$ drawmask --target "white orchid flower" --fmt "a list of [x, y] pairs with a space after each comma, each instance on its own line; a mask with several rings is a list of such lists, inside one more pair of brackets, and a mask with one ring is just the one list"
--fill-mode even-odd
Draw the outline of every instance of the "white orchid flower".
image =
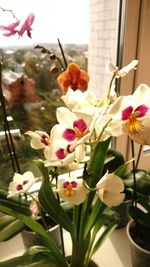
[[25, 172], [23, 175], [22, 175], [18, 173], [14, 173], [13, 180], [9, 185], [9, 188], [8, 197], [11, 197], [19, 195], [27, 192], [30, 188], [38, 179], [39, 178], [35, 178], [33, 173], [30, 171]]
[[84, 101], [85, 97], [85, 93], [84, 93], [79, 90], [74, 91], [70, 88], [69, 88], [66, 94], [61, 97], [61, 98], [65, 104], [67, 108], [69, 108], [71, 110], [80, 102]]
[[109, 71], [110, 72], [114, 73], [115, 77], [117, 78], [125, 76], [127, 74], [128, 74], [129, 71], [133, 69], [136, 69], [136, 67], [139, 62], [138, 60], [132, 60], [130, 63], [121, 69], [119, 71], [118, 67], [117, 67], [110, 62], [108, 63], [107, 68]]
[[126, 194], [122, 193], [124, 189], [124, 184], [120, 177], [116, 175], [113, 173], [110, 174], [106, 173], [97, 184], [96, 186], [97, 190], [97, 194], [101, 201], [105, 203], [108, 207], [117, 206], [124, 200]]
[[61, 107], [57, 109], [57, 114], [56, 112], [58, 123], [59, 121], [58, 129], [56, 129], [60, 132], [62, 132], [62, 138], [68, 142], [71, 143], [73, 142], [77, 144], [75, 145], [78, 145], [87, 141], [90, 137], [94, 128], [94, 124], [97, 114], [94, 117], [83, 113], [76, 114], [68, 109], [63, 107]]
[[131, 139], [138, 143], [142, 145], [150, 145], [150, 93], [150, 89], [147, 85], [143, 84], [141, 84], [132, 95], [126, 96], [120, 96], [115, 102], [110, 109], [110, 114], [113, 120], [110, 124], [106, 130], [108, 134], [112, 134], [114, 136], [118, 136], [121, 134], [125, 133], [129, 135]]
[[69, 88], [66, 94], [67, 95], [65, 95], [61, 97], [63, 100], [67, 108], [74, 112], [83, 113], [87, 114], [92, 115], [99, 110], [99, 105], [100, 101], [99, 101], [94, 93], [90, 91], [81, 92], [80, 90], [73, 91], [73, 90]]
[[30, 130], [25, 133], [25, 134], [29, 135], [31, 138], [31, 143], [30, 143], [32, 148], [37, 149], [41, 149], [46, 147], [50, 145], [50, 137], [46, 132], [42, 131], [30, 131]]
[[45, 159], [44, 163], [46, 167], [51, 166], [66, 166], [74, 162], [80, 163], [85, 156], [85, 146], [83, 143], [77, 144], [76, 142], [72, 143], [69, 143], [64, 137], [63, 139], [64, 127], [59, 124], [57, 124], [52, 128], [51, 133], [51, 146], [45, 148], [44, 153]]
[[84, 181], [83, 179], [79, 179], [75, 177], [72, 176], [72, 177], [66, 179], [60, 178], [58, 181], [58, 186], [57, 191], [59, 195], [63, 200], [73, 204], [78, 205], [85, 201], [88, 192], [89, 192], [84, 185]]

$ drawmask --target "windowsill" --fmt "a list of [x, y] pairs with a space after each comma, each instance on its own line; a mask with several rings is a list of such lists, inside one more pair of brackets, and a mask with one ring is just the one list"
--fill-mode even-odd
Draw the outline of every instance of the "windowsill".
[[[121, 229], [118, 229], [113, 231], [113, 232], [98, 251], [93, 258], [100, 266], [107, 267], [113, 266], [122, 267], [132, 267], [131, 262], [130, 251], [129, 244], [127, 239], [125, 227]], [[6, 260], [10, 258], [22, 255], [24, 252], [24, 246], [21, 235], [19, 233], [17, 236], [8, 241], [2, 242], [0, 244], [0, 253], [1, 257], [0, 259], [1, 261]], [[71, 248], [69, 240], [69, 234], [65, 232], [65, 239], [67, 240], [66, 244], [65, 249], [67, 252], [67, 254], [70, 254]]]

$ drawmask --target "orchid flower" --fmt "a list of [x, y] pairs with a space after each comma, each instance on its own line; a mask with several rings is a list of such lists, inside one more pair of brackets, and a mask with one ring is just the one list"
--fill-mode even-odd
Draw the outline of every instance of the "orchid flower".
[[22, 194], [27, 192], [30, 188], [38, 179], [37, 177], [36, 179], [31, 171], [28, 171], [26, 172], [22, 175], [18, 173], [15, 173], [13, 177], [13, 181], [9, 184], [9, 188], [8, 197], [11, 197]]
[[7, 37], [9, 37], [16, 34], [18, 31], [17, 29], [16, 31], [16, 27], [20, 24], [20, 22], [18, 19], [16, 22], [12, 23], [7, 26], [2, 26], [1, 24], [0, 29], [0, 30], [4, 30], [9, 31], [3, 34], [3, 35]]
[[89, 192], [84, 185], [84, 181], [83, 179], [79, 179], [73, 176], [65, 179], [61, 178], [58, 181], [58, 186], [57, 191], [59, 195], [63, 200], [73, 204], [78, 205], [85, 201], [88, 192]]
[[125, 195], [126, 194], [122, 193], [124, 189], [124, 184], [120, 177], [116, 175], [113, 173], [110, 174], [106, 173], [97, 184], [96, 186], [97, 190], [97, 194], [101, 201], [105, 203], [108, 207], [116, 206], [120, 204], [124, 199]]
[[147, 85], [143, 84], [141, 84], [132, 95], [128, 96], [120, 96], [115, 102], [110, 109], [110, 114], [113, 120], [110, 124], [107, 129], [107, 133], [114, 135], [112, 136], [117, 136], [124, 133], [128, 134], [132, 140], [142, 145], [150, 145], [150, 134], [149, 136], [150, 128], [150, 89]]
[[62, 132], [62, 136], [66, 141], [70, 143], [74, 142], [77, 145], [81, 143], [83, 143], [87, 141], [92, 133], [94, 127], [94, 123], [95, 117], [93, 119], [91, 115], [81, 113], [77, 114], [64, 107], [59, 107], [61, 108], [57, 108], [56, 116], [59, 123], [58, 128], [59, 132]]
[[126, 73], [127, 75], [129, 71], [133, 69], [136, 69], [136, 67], [139, 61], [137, 60], [132, 60], [130, 63], [121, 69], [119, 71], [118, 67], [114, 66], [111, 62], [108, 63], [107, 68], [108, 70], [114, 74], [116, 78], [122, 77], [126, 75]]
[[82, 161], [85, 156], [85, 146], [82, 144], [81, 144], [74, 148], [73, 147], [72, 149], [70, 144], [66, 143], [66, 141], [60, 139], [57, 145], [52, 145], [44, 151], [44, 155], [46, 159], [44, 162], [44, 164], [46, 167], [51, 166], [55, 166], [59, 167], [64, 166], [68, 166], [74, 162], [79, 163]]
[[51, 141], [50, 143], [50, 137], [46, 132], [42, 131], [30, 131], [30, 130], [25, 133], [31, 137], [31, 143], [30, 143], [32, 148], [36, 149], [40, 149], [45, 148], [50, 145]]
[[34, 21], [35, 17], [36, 16], [32, 13], [30, 14], [29, 14], [27, 18], [23, 24], [21, 28], [18, 32], [19, 37], [20, 36], [24, 36], [23, 35], [25, 31], [27, 32], [27, 36], [31, 38], [31, 29], [32, 31], [31, 27]]
[[66, 94], [61, 97], [61, 98], [65, 104], [65, 106], [71, 110], [71, 111], [76, 112], [85, 113], [91, 115], [92, 115], [96, 112], [99, 111], [99, 105], [100, 101], [99, 101], [94, 93], [89, 91], [82, 92], [79, 90], [74, 91], [70, 88], [69, 88]]
[[88, 88], [87, 87], [89, 81], [89, 77], [86, 71], [80, 69], [80, 68], [77, 64], [73, 63], [70, 63], [65, 71], [63, 72], [58, 76], [57, 80], [62, 90], [63, 91], [67, 91], [69, 87], [73, 89], [74, 91], [78, 89], [82, 90], [80, 91], [84, 91]]

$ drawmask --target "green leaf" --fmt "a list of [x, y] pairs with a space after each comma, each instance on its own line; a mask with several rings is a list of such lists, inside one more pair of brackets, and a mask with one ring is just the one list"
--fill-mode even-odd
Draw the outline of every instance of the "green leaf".
[[5, 241], [11, 238], [22, 231], [23, 230], [25, 225], [17, 219], [16, 219], [10, 223], [3, 228], [0, 232], [0, 242], [3, 241]]
[[128, 161], [123, 164], [117, 168], [114, 172], [116, 175], [123, 178], [125, 173], [126, 173], [128, 165], [133, 161], [132, 159]]
[[[144, 194], [149, 196], [150, 194], [150, 175], [147, 171], [139, 169], [138, 170], [137, 169], [135, 173], [136, 175], [136, 188], [137, 192]], [[125, 177], [124, 182], [127, 187], [133, 188], [134, 184], [133, 179], [133, 171], [132, 171], [125, 175]]]
[[62, 264], [62, 266], [67, 267], [64, 258], [60, 252], [60, 251], [55, 242], [53, 239], [41, 225], [31, 217], [17, 213], [6, 207], [0, 206], [0, 210], [19, 219], [21, 221], [26, 225], [33, 231], [38, 235], [39, 235], [46, 247], [52, 252], [54, 256], [57, 260], [58, 264]]
[[19, 197], [7, 198], [7, 191], [1, 190], [0, 191], [0, 205], [2, 205], [18, 212], [23, 214], [30, 215], [31, 213], [29, 209], [29, 206], [26, 200], [23, 200]]
[[106, 205], [103, 203], [98, 199], [97, 199], [96, 203], [93, 205], [91, 210], [90, 215], [87, 222], [85, 226], [84, 233], [84, 239], [88, 234], [89, 232], [95, 224], [96, 221], [99, 220], [99, 219], [103, 213], [106, 208]]
[[73, 228], [72, 223], [69, 217], [64, 210], [60, 204], [53, 191], [51, 187], [51, 185], [49, 181], [49, 177], [47, 168], [45, 168], [42, 162], [38, 162], [38, 166], [39, 166], [43, 176], [43, 180], [44, 180], [39, 191], [39, 193], [38, 195], [40, 204], [43, 209], [54, 221], [60, 225], [69, 232], [73, 234]]
[[105, 228], [103, 232], [97, 240], [93, 248], [92, 247], [91, 256], [92, 257], [103, 243], [107, 238], [113, 231], [118, 225], [118, 223], [116, 223], [115, 221], [113, 222], [106, 228]]
[[103, 172], [104, 164], [107, 152], [110, 142], [111, 138], [110, 138], [105, 141], [101, 142], [98, 143], [96, 147], [93, 155], [92, 158], [89, 169], [89, 173], [92, 173], [92, 178], [89, 183], [89, 184], [91, 187], [95, 187], [96, 183], [99, 181]]
[[[101, 142], [100, 142], [97, 144], [92, 157], [88, 171], [90, 174], [91, 172], [91, 179], [89, 179], [88, 183], [91, 188], [96, 186], [97, 182], [101, 179], [103, 172], [104, 164], [107, 152], [110, 142], [111, 138], [110, 138], [105, 141]], [[95, 194], [95, 190], [94, 192], [90, 192], [88, 196], [86, 201], [83, 203], [82, 208], [82, 215], [80, 225], [80, 233], [81, 237], [84, 236], [84, 232], [85, 226], [86, 225], [89, 214], [89, 212], [91, 208]]]
[[124, 161], [124, 157], [123, 156], [120, 152], [113, 149], [108, 149], [106, 157], [105, 162], [103, 173], [105, 174], [108, 170], [111, 174], [111, 172], [115, 172], [114, 171], [125, 163]]
[[31, 247], [26, 253], [21, 256], [13, 258], [9, 260], [4, 261], [0, 263], [0, 267], [11, 267], [9, 266], [16, 267], [27, 266], [39, 263], [44, 263], [51, 264], [48, 266], [55, 267], [61, 267], [61, 265], [58, 265], [58, 264], [53, 257], [53, 256], [47, 248], [42, 246], [33, 246], [35, 247]]
[[73, 232], [73, 229], [71, 221], [69, 217], [59, 203], [51, 188], [49, 183], [45, 182], [43, 182], [39, 192], [39, 201], [42, 208], [55, 222], [59, 224], [70, 233]]
[[145, 212], [140, 209], [141, 208], [135, 207], [130, 206], [128, 212], [129, 210], [129, 214], [133, 219], [135, 221], [139, 224], [140, 224], [150, 229], [150, 212]]
[[16, 220], [14, 217], [7, 215], [3, 215], [1, 216], [0, 217], [0, 230], [4, 228], [6, 226], [12, 222]]

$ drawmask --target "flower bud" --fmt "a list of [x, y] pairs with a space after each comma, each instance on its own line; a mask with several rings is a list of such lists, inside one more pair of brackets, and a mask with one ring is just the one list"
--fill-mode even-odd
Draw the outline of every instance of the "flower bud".
[[51, 54], [50, 57], [51, 60], [55, 60], [56, 59], [56, 55], [55, 54]]
[[58, 73], [60, 69], [55, 65], [52, 65], [50, 69], [50, 72], [56, 74], [54, 73]]

